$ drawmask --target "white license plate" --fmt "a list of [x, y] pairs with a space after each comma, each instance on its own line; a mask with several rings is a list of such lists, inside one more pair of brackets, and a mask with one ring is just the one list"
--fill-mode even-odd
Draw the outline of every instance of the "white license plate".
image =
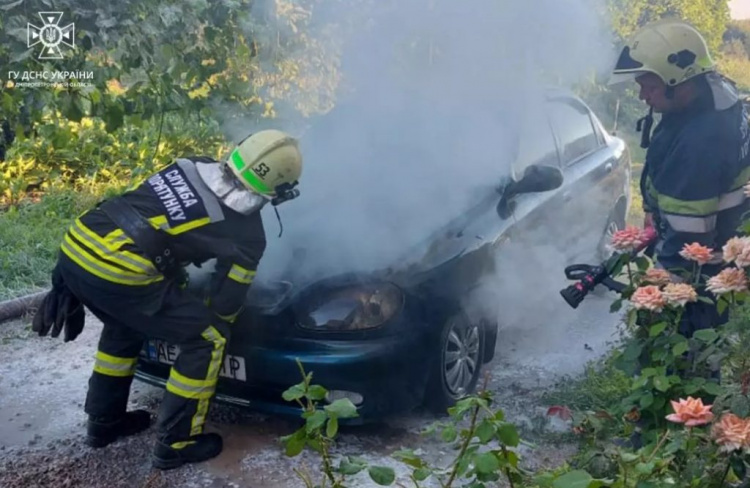
[[[143, 355], [149, 359], [161, 363], [170, 365], [174, 363], [179, 353], [179, 347], [160, 340], [149, 340], [147, 344]], [[246, 381], [246, 376], [245, 361], [243, 357], [226, 354], [220, 372], [220, 376], [241, 381]]]

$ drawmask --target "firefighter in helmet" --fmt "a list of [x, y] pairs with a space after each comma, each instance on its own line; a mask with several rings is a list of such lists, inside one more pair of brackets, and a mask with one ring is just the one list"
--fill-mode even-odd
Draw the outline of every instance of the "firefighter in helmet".
[[[681, 257], [680, 252], [686, 244], [697, 242], [714, 250], [714, 259], [701, 268], [704, 275], [715, 275], [721, 267], [721, 247], [736, 233], [748, 204], [743, 188], [750, 178], [750, 133], [747, 116], [733, 83], [719, 74], [703, 37], [693, 26], [677, 20], [663, 20], [646, 26], [637, 32], [621, 51], [610, 84], [633, 80], [640, 86], [639, 98], [650, 106], [649, 114], [639, 121], [643, 147], [648, 148], [640, 184], [647, 226], [654, 226], [658, 236], [654, 254], [657, 265], [678, 274], [678, 270], [692, 270], [692, 264]], [[688, 304], [681, 327], [683, 335], [690, 336], [695, 330], [714, 327], [722, 322], [713, 305], [700, 302]], [[652, 135], [653, 112], [661, 114], [661, 118]]]
[[[248, 136], [222, 163], [203, 157], [178, 159], [132, 190], [101, 203], [75, 220], [65, 235], [52, 277], [53, 287], [34, 318], [33, 327], [40, 335], [58, 336], [63, 329], [65, 341], [76, 339], [84, 324], [83, 305], [104, 322], [85, 404], [88, 416], [87, 443], [93, 447], [103, 447], [122, 437], [134, 434], [150, 427], [150, 414], [144, 410], [125, 411], [137, 359], [146, 338], [158, 338], [179, 346], [179, 355], [172, 366], [157, 421], [158, 434], [151, 462], [156, 468], [167, 469], [216, 457], [223, 449], [220, 435], [202, 432], [233, 323], [241, 310], [267, 242], [259, 210], [270, 201], [274, 206], [300, 195], [296, 187], [303, 166], [297, 140], [278, 130], [264, 130]], [[210, 259], [217, 259], [206, 297], [195, 296], [185, 288], [185, 266], [190, 263], [200, 264]]]

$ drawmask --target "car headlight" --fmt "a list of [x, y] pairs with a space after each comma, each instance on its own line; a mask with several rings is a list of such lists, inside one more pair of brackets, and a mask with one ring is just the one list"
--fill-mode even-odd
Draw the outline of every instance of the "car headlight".
[[308, 296], [299, 309], [297, 314], [300, 326], [307, 329], [326, 331], [352, 331], [375, 328], [382, 325], [401, 311], [404, 303], [404, 295], [398, 287], [389, 283], [379, 283], [351, 286], [328, 290]]

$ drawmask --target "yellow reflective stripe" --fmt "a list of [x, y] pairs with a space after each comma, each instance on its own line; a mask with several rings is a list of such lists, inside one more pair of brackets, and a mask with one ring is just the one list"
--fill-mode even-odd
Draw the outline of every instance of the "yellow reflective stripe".
[[90, 273], [105, 280], [116, 283], [126, 285], [141, 286], [146, 285], [160, 281], [164, 279], [163, 275], [151, 276], [132, 273], [118, 269], [106, 263], [100, 261], [96, 259], [77, 245], [71, 238], [68, 232], [64, 238], [61, 249], [69, 258]]
[[156, 227], [156, 228], [165, 230], [168, 228], [167, 217], [164, 215], [160, 215], [148, 219], [149, 222]]
[[126, 377], [134, 375], [137, 358], [121, 358], [97, 351], [95, 355], [95, 360], [94, 371], [104, 375], [118, 377]]
[[85, 243], [101, 257], [117, 263], [137, 273], [141, 273], [155, 275], [158, 273], [152, 262], [145, 258], [136, 254], [125, 251], [119, 251], [109, 243], [86, 227], [77, 219], [74, 225], [70, 228], [70, 232], [80, 241]]
[[173, 375], [176, 369], [172, 368], [170, 374], [166, 387], [168, 391], [176, 395], [184, 398], [197, 400], [210, 398], [214, 394], [215, 385], [207, 385], [199, 387], [185, 384], [176, 379]]
[[741, 188], [749, 182], [750, 178], [750, 167], [746, 167], [746, 168], [742, 170], [738, 176], [733, 180], [732, 186], [730, 191], [733, 191], [739, 188]]
[[718, 209], [719, 197], [715, 197], [701, 200], [683, 200], [660, 194], [658, 196], [658, 206], [664, 213], [668, 213], [680, 215], [698, 217], [707, 216], [716, 213]]
[[166, 232], [172, 235], [177, 235], [202, 226], [206, 225], [210, 223], [210, 218], [206, 217], [205, 218], [197, 219], [193, 221], [170, 228], [166, 228]]
[[196, 441], [181, 441], [179, 442], [173, 443], [169, 446], [173, 448], [174, 449], [178, 449], [176, 450], [182, 449], [188, 446], [196, 443]]
[[210, 218], [206, 217], [172, 227], [169, 226], [167, 218], [165, 215], [161, 215], [148, 219], [149, 222], [157, 228], [163, 230], [171, 235], [177, 235], [196, 228], [206, 225], [210, 223]]
[[223, 320], [230, 323], [234, 323], [241, 312], [243, 311], [244, 307], [232, 314], [227, 315], [215, 314]]
[[248, 270], [236, 264], [234, 264], [228, 273], [228, 277], [233, 280], [239, 283], [244, 284], [251, 284], [256, 273], [256, 271], [252, 270]]
[[170, 374], [170, 377], [174, 377], [176, 381], [191, 388], [204, 388], [211, 385], [211, 383], [204, 379], [194, 379], [183, 375], [176, 370], [173, 369]]
[[[202, 334], [203, 338], [213, 343], [214, 347], [211, 354], [211, 359], [207, 373], [206, 382], [211, 382], [215, 385], [217, 381], [220, 370], [226, 343], [226, 339], [213, 326], [209, 326]], [[200, 399], [195, 414], [191, 420], [191, 435], [198, 435], [202, 432], [209, 406], [209, 398]]]
[[127, 236], [123, 233], [122, 229], [117, 229], [109, 233], [104, 238], [114, 250], [119, 250], [123, 245], [128, 244], [134, 244], [132, 240]]

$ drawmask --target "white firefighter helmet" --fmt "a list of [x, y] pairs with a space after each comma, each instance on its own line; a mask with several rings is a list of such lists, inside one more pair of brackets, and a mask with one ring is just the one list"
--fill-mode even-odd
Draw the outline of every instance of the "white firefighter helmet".
[[705, 40], [698, 30], [685, 22], [674, 20], [662, 20], [647, 25], [635, 33], [622, 50], [609, 82], [610, 85], [632, 80], [646, 73], [653, 73], [660, 77], [668, 87], [673, 87], [701, 74], [715, 71], [716, 65], [710, 54]]
[[250, 135], [237, 146], [230, 155], [227, 164], [239, 181], [248, 189], [269, 199], [277, 196], [277, 190], [280, 186], [291, 187], [297, 185], [302, 169], [302, 157], [297, 140], [286, 133], [278, 130], [263, 130]]

